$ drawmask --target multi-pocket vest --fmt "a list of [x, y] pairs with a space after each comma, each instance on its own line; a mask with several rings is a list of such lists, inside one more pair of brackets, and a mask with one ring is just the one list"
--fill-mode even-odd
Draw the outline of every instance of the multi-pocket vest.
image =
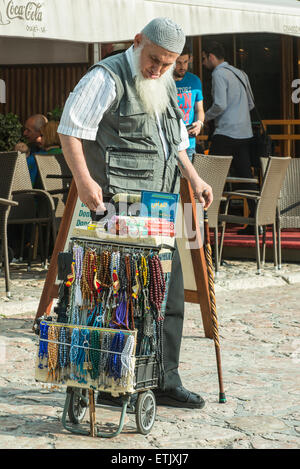
[[116, 100], [104, 115], [99, 125], [95, 141], [83, 140], [83, 146], [88, 168], [92, 177], [99, 183], [105, 196], [123, 192], [132, 193], [144, 190], [148, 190], [168, 192], [178, 192], [177, 167], [178, 146], [181, 140], [180, 135], [180, 120], [182, 116], [177, 104], [176, 86], [170, 92], [170, 101], [166, 110], [161, 117], [161, 122], [169, 147], [169, 156], [166, 160], [155, 116], [146, 113], [136, 91], [133, 77], [125, 53], [121, 53], [103, 60], [94, 66], [104, 67], [112, 76], [116, 84]]

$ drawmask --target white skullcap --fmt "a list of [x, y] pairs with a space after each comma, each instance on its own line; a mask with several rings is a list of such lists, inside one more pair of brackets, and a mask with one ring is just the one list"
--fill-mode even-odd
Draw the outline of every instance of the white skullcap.
[[171, 52], [176, 53], [180, 55], [184, 47], [185, 43], [185, 35], [181, 27], [174, 23], [171, 19], [162, 17], [158, 17], [149, 22], [143, 29], [141, 32], [143, 34], [151, 41], [157, 45]]

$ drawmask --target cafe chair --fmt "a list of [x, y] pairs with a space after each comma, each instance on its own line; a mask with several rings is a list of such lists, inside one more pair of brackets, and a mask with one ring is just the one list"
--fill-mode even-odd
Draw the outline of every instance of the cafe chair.
[[215, 274], [217, 277], [219, 270], [219, 265], [218, 232], [218, 218], [221, 201], [224, 200], [223, 193], [225, 185], [232, 159], [232, 156], [218, 156], [210, 155], [194, 154], [193, 161], [193, 165], [201, 178], [212, 187], [213, 195], [213, 201], [211, 205], [207, 210], [209, 227], [214, 230], [215, 270]]
[[[281, 229], [300, 229], [300, 159], [296, 158], [292, 158], [288, 167], [286, 173], [281, 189], [277, 209], [277, 224], [278, 250], [278, 268], [281, 269], [281, 261], [282, 259], [280, 245], [281, 247]], [[268, 157], [260, 158], [261, 166], [261, 173], [264, 174], [268, 163]]]
[[[7, 222], [10, 210], [12, 206], [17, 206], [18, 202], [12, 200], [12, 183], [15, 165], [15, 159], [8, 156], [12, 153], [1, 152], [0, 157], [5, 159], [6, 172], [0, 171], [0, 236], [1, 240], [2, 262], [4, 265], [5, 285], [7, 298], [11, 296], [11, 285], [9, 265], [8, 240], [7, 233]], [[17, 156], [17, 153], [13, 151], [13, 155]], [[2, 163], [0, 159], [0, 163], [2, 167]]]
[[[11, 186], [11, 196], [13, 201], [18, 202], [19, 205], [11, 208], [7, 222], [10, 225], [22, 225], [22, 233], [20, 247], [20, 258], [23, 258], [23, 251], [25, 240], [25, 226], [31, 225], [31, 234], [29, 246], [28, 261], [28, 265], [27, 269], [30, 270], [33, 253], [34, 243], [34, 237], [38, 226], [39, 233], [41, 257], [42, 264], [46, 265], [49, 252], [49, 248], [50, 232], [56, 234], [56, 229], [54, 215], [54, 205], [52, 199], [46, 191], [32, 188], [28, 167], [25, 154], [14, 152], [10, 152], [4, 156], [0, 156], [1, 173], [4, 183]], [[43, 227], [46, 226], [46, 242], [43, 241]], [[9, 173], [8, 169], [13, 164], [14, 171]]]
[[[256, 251], [257, 273], [261, 273], [261, 261], [259, 239], [259, 227], [264, 227], [263, 246], [263, 253], [265, 250], [265, 226], [272, 225], [274, 266], [278, 270], [277, 242], [278, 242], [278, 249], [281, 249], [280, 244], [280, 238], [276, 241], [277, 207], [280, 193], [287, 169], [291, 161], [291, 157], [270, 157], [267, 162], [265, 170], [262, 177], [262, 184], [259, 191], [237, 191], [225, 193], [227, 200], [224, 213], [219, 215], [219, 220], [222, 225], [220, 245], [220, 260], [222, 256], [226, 223], [241, 225], [244, 224], [255, 226], [255, 241]], [[249, 217], [228, 214], [229, 205], [232, 197], [239, 195], [255, 201], [256, 203], [254, 217]]]
[[[300, 228], [300, 158], [292, 158], [287, 170], [286, 175], [281, 190], [278, 205], [278, 235], [280, 235], [281, 228], [290, 229]], [[279, 255], [279, 265], [281, 268], [281, 249]]]
[[56, 231], [58, 231], [63, 215], [69, 190], [72, 179], [72, 174], [64, 158], [63, 154], [50, 154], [52, 155], [35, 154], [35, 159], [37, 164], [40, 183], [43, 190], [47, 191], [50, 195], [53, 201], [55, 209], [55, 215]]

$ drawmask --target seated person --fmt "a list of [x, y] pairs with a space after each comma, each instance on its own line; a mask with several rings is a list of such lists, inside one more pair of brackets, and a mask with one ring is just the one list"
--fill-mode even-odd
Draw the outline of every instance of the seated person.
[[57, 131], [58, 126], [60, 122], [54, 121], [50, 121], [42, 126], [41, 131], [41, 140], [42, 150], [35, 153], [42, 154], [62, 154], [62, 150], [60, 144], [60, 140]]
[[25, 128], [23, 134], [26, 139], [29, 148], [30, 154], [27, 158], [27, 163], [29, 168], [30, 176], [33, 187], [35, 186], [38, 171], [37, 170], [37, 166], [33, 155], [41, 150], [41, 135], [40, 130], [43, 125], [49, 121], [44, 115], [40, 114], [36, 114], [31, 116], [26, 120], [25, 124]]
[[27, 158], [30, 156], [30, 150], [27, 144], [23, 142], [18, 142], [14, 147], [14, 151], [19, 151], [21, 153], [25, 154]]
[[37, 176], [37, 167], [36, 162], [34, 156], [30, 151], [29, 147], [26, 143], [22, 142], [18, 142], [15, 146], [13, 150], [18, 151], [26, 155], [28, 168], [29, 170], [30, 177], [32, 184], [33, 187], [35, 183]]

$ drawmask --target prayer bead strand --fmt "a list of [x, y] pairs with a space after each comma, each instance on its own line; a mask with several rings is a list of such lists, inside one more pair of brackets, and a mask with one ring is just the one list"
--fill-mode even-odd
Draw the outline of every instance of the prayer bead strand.
[[54, 381], [56, 377], [56, 372], [58, 360], [58, 331], [57, 327], [51, 325], [50, 327], [49, 325], [48, 338], [48, 378], [52, 381]]
[[44, 359], [48, 357], [48, 331], [49, 327], [47, 323], [41, 322], [40, 325], [40, 332], [39, 353], [38, 355], [39, 359], [39, 363], [38, 367], [43, 370], [44, 366], [43, 363], [42, 362]]

